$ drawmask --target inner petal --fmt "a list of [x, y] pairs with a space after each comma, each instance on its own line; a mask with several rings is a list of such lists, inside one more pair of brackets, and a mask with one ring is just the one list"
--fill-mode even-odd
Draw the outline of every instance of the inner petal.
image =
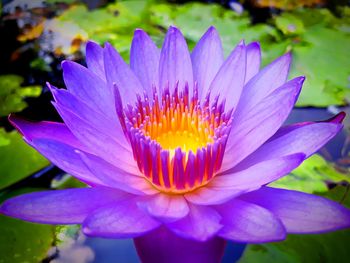
[[155, 91], [151, 103], [146, 95], [143, 99], [139, 96], [135, 107], [129, 105], [124, 110], [125, 117], [124, 122], [125, 132], [132, 146], [134, 157], [140, 170], [148, 180], [160, 191], [172, 193], [182, 193], [191, 191], [207, 183], [220, 168], [230, 127], [231, 113], [224, 113], [224, 103], [218, 104], [216, 99], [213, 104], [209, 106], [209, 94], [202, 106], [199, 101], [197, 89], [193, 91], [194, 96], [190, 99], [187, 85], [180, 93], [176, 87], [172, 95], [166, 88], [159, 98]]

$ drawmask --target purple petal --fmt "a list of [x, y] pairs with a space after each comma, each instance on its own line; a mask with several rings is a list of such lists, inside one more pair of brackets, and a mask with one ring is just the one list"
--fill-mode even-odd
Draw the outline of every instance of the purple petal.
[[190, 202], [194, 204], [201, 205], [215, 205], [224, 203], [237, 196], [238, 196], [247, 191], [247, 189], [229, 188], [224, 189], [215, 187], [209, 184], [196, 190], [185, 195], [185, 198]]
[[151, 39], [147, 34], [147, 33], [140, 29], [135, 30], [133, 40], [131, 45], [130, 58], [130, 66], [136, 75], [140, 80], [149, 97], [152, 98], [153, 94], [153, 87], [157, 86], [159, 82], [159, 67], [160, 51]]
[[203, 263], [216, 263], [221, 262], [226, 244], [226, 240], [216, 237], [211, 239], [206, 242], [200, 242], [181, 238], [164, 227], [161, 227], [145, 235], [135, 238], [134, 241], [138, 255], [139, 255], [141, 262], [146, 263], [165, 263], [163, 262], [172, 263], [194, 263], [198, 262]]
[[[66, 123], [67, 112], [73, 112], [81, 119], [86, 123], [93, 127], [100, 132], [104, 133], [106, 135], [113, 137], [117, 143], [131, 153], [131, 149], [122, 129], [120, 122], [116, 114], [112, 118], [102, 114], [94, 109], [84, 102], [79, 100], [73, 95], [67, 91], [62, 89], [58, 89], [51, 87], [51, 91], [57, 104], [61, 108], [67, 109], [63, 111], [64, 115], [61, 116]], [[78, 128], [80, 133], [82, 126], [76, 127], [76, 125], [71, 125], [71, 129]], [[67, 123], [70, 123], [70, 115], [68, 115]]]
[[103, 80], [86, 68], [74, 62], [69, 61], [65, 61], [62, 63], [63, 75], [64, 81], [66, 85], [69, 92], [70, 92], [81, 100], [85, 102], [101, 112], [107, 115], [114, 113], [114, 104], [113, 97], [111, 91]]
[[71, 111], [60, 105], [53, 103], [55, 107], [62, 117], [69, 128], [76, 137], [93, 153], [112, 163], [118, 166], [135, 167], [136, 169], [136, 163], [133, 159], [130, 149], [127, 149], [120, 145], [117, 140], [113, 137], [100, 131], [89, 123], [81, 118]]
[[216, 96], [220, 94], [219, 102], [224, 100], [226, 101], [225, 108], [228, 109], [236, 108], [243, 89], [245, 79], [246, 63], [246, 48], [243, 43], [239, 43], [222, 65], [210, 86], [210, 95], [211, 101], [215, 100]]
[[127, 198], [130, 198], [130, 196], [122, 192], [113, 189], [102, 187], [96, 187], [92, 188], [83, 188], [60, 190], [38, 192], [26, 194], [9, 199], [2, 204], [0, 208], [0, 213], [9, 216], [32, 222], [54, 224], [77, 224], [82, 223], [85, 218], [93, 211], [100, 207], [115, 203]]
[[260, 189], [242, 196], [242, 199], [248, 202], [252, 202], [269, 210], [277, 216], [282, 221], [288, 233], [316, 233], [336, 230], [350, 227], [350, 210], [337, 203], [321, 197], [313, 195], [295, 191], [264, 187]]
[[256, 105], [263, 99], [286, 82], [290, 66], [291, 60], [291, 55], [292, 54], [288, 53], [283, 56], [277, 59], [263, 69], [248, 82], [243, 91], [238, 108], [235, 114], [243, 114], [252, 108]]
[[159, 72], [160, 76], [159, 87], [160, 90], [164, 90], [168, 85], [171, 92], [174, 91], [177, 82], [181, 91], [185, 86], [187, 82], [189, 86], [189, 89], [191, 95], [193, 84], [193, 76], [191, 60], [189, 51], [185, 40], [181, 32], [175, 27], [171, 26], [168, 31], [165, 38], [161, 51], [160, 57]]
[[229, 136], [221, 169], [224, 171], [234, 166], [258, 148], [275, 133], [286, 119], [294, 105], [300, 92], [304, 78], [302, 77], [298, 77], [288, 82], [279, 88], [249, 111], [244, 114], [246, 115], [236, 116], [233, 120], [233, 125]]
[[54, 164], [66, 172], [70, 174], [80, 180], [90, 185], [105, 185], [101, 181], [92, 174], [85, 166], [77, 152], [78, 152], [76, 148], [58, 141], [53, 140], [49, 139], [38, 139], [34, 139], [26, 142], [33, 147]]
[[109, 238], [133, 238], [144, 234], [160, 226], [160, 223], [148, 216], [147, 213], [138, 208], [136, 204], [136, 199], [130, 199], [123, 202], [119, 202], [99, 209], [90, 214], [83, 223], [83, 232], [89, 236], [95, 236]]
[[114, 188], [120, 189], [127, 192], [140, 195], [147, 194], [149, 195], [157, 193], [157, 192], [145, 178], [141, 175], [139, 175], [140, 172], [136, 169], [132, 167], [126, 167], [125, 165], [115, 166], [107, 162], [96, 156], [82, 152], [78, 153], [83, 161], [88, 170], [103, 182], [107, 185]]
[[103, 80], [105, 80], [105, 74], [103, 58], [103, 48], [98, 44], [92, 41], [88, 41], [86, 45], [86, 62], [89, 70], [93, 72]]
[[140, 82], [133, 72], [125, 62], [117, 51], [107, 42], [104, 49], [104, 65], [106, 69], [106, 77], [108, 85], [111, 91], [113, 91], [113, 85], [116, 84], [119, 88], [120, 93], [124, 103], [126, 104], [128, 103], [133, 104], [137, 98], [136, 94], [142, 95], [144, 94], [144, 90]]
[[198, 82], [199, 94], [199, 98], [204, 98], [208, 91], [211, 83], [223, 63], [224, 59], [223, 51], [221, 41], [219, 35], [216, 30], [212, 25], [202, 37], [194, 48], [191, 54], [192, 63], [193, 67], [193, 71], [194, 81]]
[[10, 115], [9, 120], [14, 127], [25, 137], [27, 141], [31, 141], [39, 138], [46, 139], [50, 139], [65, 143], [75, 148], [83, 149], [84, 151], [88, 149], [80, 143], [67, 127], [64, 123], [59, 123], [46, 121], [36, 122], [31, 122], [21, 118], [14, 115]]
[[[295, 153], [300, 152], [305, 154], [307, 158], [318, 150], [330, 140], [341, 130], [343, 126], [342, 124], [328, 123], [308, 123], [304, 124], [300, 124], [292, 125], [282, 128], [280, 132], [278, 132], [267, 142], [238, 165], [237, 169], [242, 169], [251, 165], [254, 163]], [[287, 128], [289, 132], [286, 132]], [[283, 135], [279, 134], [283, 132]]]
[[261, 53], [260, 46], [258, 42], [253, 42], [246, 46], [247, 50], [247, 57], [246, 72], [245, 83], [246, 83], [259, 72], [261, 61]]
[[218, 232], [222, 226], [220, 223], [221, 218], [219, 214], [213, 209], [209, 207], [192, 205], [189, 204], [190, 210], [189, 214], [184, 218], [172, 223], [167, 224], [168, 228], [178, 235], [184, 238], [191, 239], [204, 242], [208, 240], [214, 236]]
[[159, 193], [148, 200], [140, 203], [139, 206], [145, 208], [148, 213], [152, 216], [164, 222], [169, 222], [177, 220], [182, 218], [186, 216], [189, 212], [189, 208], [186, 201], [183, 196], [179, 195], [170, 195], [163, 193]]
[[191, 193], [185, 195], [187, 200], [198, 205], [208, 205], [221, 204], [245, 192], [256, 190], [262, 186], [278, 179], [287, 174], [301, 164], [305, 156], [304, 154], [295, 154], [291, 155], [266, 161], [254, 165], [244, 170], [232, 173], [225, 172], [225, 174], [219, 175], [214, 178], [205, 186]]
[[234, 199], [227, 203], [216, 207], [216, 210], [221, 214], [223, 227], [218, 234], [221, 237], [238, 242], [253, 243], [280, 241], [286, 238], [286, 231], [282, 223], [276, 216], [266, 209], [257, 205], [240, 200]]

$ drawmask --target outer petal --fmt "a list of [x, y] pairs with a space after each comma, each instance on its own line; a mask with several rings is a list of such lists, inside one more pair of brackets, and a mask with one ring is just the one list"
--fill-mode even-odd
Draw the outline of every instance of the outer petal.
[[288, 233], [316, 233], [336, 230], [350, 227], [350, 210], [337, 203], [321, 197], [296, 191], [287, 190], [265, 187], [242, 196], [243, 200], [254, 203], [267, 209], [279, 217], [285, 226]]
[[139, 206], [145, 208], [148, 213], [152, 216], [162, 221], [167, 222], [175, 221], [184, 217], [189, 213], [189, 208], [186, 201], [183, 196], [179, 195], [169, 195], [162, 193], [153, 196], [148, 200], [144, 202], [139, 203]]
[[292, 54], [288, 53], [283, 56], [277, 59], [263, 69], [249, 81], [245, 87], [240, 100], [239, 106], [235, 114], [244, 114], [253, 107], [279, 87], [284, 84], [287, 79], [288, 74], [291, 61], [291, 55]]
[[153, 87], [157, 86], [159, 82], [159, 67], [160, 51], [151, 39], [147, 34], [147, 33], [140, 29], [136, 29], [134, 33], [134, 37], [131, 45], [130, 58], [130, 66], [131, 68], [140, 80], [149, 97], [152, 98], [153, 92]]
[[78, 179], [90, 185], [105, 185], [101, 181], [92, 174], [85, 166], [77, 152], [76, 148], [66, 144], [54, 140], [48, 139], [35, 139], [31, 141], [26, 142], [33, 147], [48, 159], [54, 164], [63, 170], [72, 175]]
[[286, 231], [281, 221], [274, 215], [266, 209], [257, 205], [240, 200], [234, 199], [225, 204], [215, 207], [222, 217], [223, 228], [219, 231], [218, 235], [226, 239], [229, 239], [237, 242], [254, 243], [279, 241], [286, 238]]
[[106, 77], [109, 88], [112, 93], [113, 89], [113, 85], [116, 84], [119, 88], [123, 101], [126, 105], [128, 103], [132, 104], [137, 100], [136, 94], [143, 95], [144, 91], [142, 85], [131, 69], [129, 67], [124, 61], [118, 52], [107, 42], [104, 49], [104, 64], [106, 71]]
[[239, 164], [236, 169], [242, 169], [258, 162], [291, 154], [301, 152], [305, 154], [307, 158], [323, 146], [331, 139], [342, 129], [343, 125], [335, 123], [306, 123], [308, 124], [295, 125], [291, 125], [284, 128], [283, 130], [288, 129], [289, 131], [282, 134], [281, 136], [278, 131], [273, 137], [256, 151]]
[[246, 72], [245, 83], [246, 83], [259, 72], [261, 61], [261, 53], [260, 46], [258, 42], [253, 42], [246, 46], [247, 50], [247, 57]]
[[275, 133], [286, 119], [293, 107], [296, 101], [301, 89], [304, 77], [299, 77], [288, 82], [263, 100], [244, 115], [236, 116], [233, 120], [233, 125], [228, 140], [222, 167], [222, 172], [234, 166], [258, 148]]
[[[62, 89], [57, 89], [51, 86], [51, 91], [59, 108], [63, 108], [67, 110], [62, 112], [65, 113], [61, 116], [66, 123], [70, 123], [70, 116], [66, 116], [67, 111], [74, 112], [74, 114], [86, 123], [108, 136], [114, 137], [117, 143], [131, 153], [131, 149], [129, 144], [126, 139], [119, 120], [116, 114], [112, 118], [100, 113], [90, 106], [84, 102], [80, 100], [73, 95], [67, 91]], [[71, 129], [78, 128], [80, 133], [80, 130], [84, 128], [81, 126], [77, 127], [73, 125], [70, 125]]]
[[103, 80], [105, 80], [105, 74], [103, 58], [103, 48], [98, 44], [92, 41], [88, 41], [86, 45], [86, 62], [89, 70], [93, 72]]
[[119, 202], [126, 198], [130, 198], [130, 196], [122, 192], [113, 189], [102, 187], [97, 187], [93, 188], [84, 188], [60, 190], [38, 192], [26, 194], [9, 199], [2, 204], [0, 208], [0, 213], [10, 216], [33, 222], [55, 224], [75, 224], [82, 223], [86, 216], [98, 208], [109, 204]]
[[191, 193], [185, 195], [186, 199], [193, 203], [200, 205], [210, 205], [223, 203], [245, 192], [256, 190], [262, 186], [278, 179], [287, 174], [301, 164], [305, 156], [304, 154], [295, 154], [266, 161], [256, 164], [244, 170], [231, 173], [227, 172], [214, 178], [205, 186]]
[[124, 191], [139, 195], [148, 194], [155, 194], [156, 190], [150, 185], [143, 176], [138, 176], [139, 172], [138, 170], [128, 169], [125, 167], [119, 168], [107, 162], [96, 156], [87, 153], [79, 152], [79, 154], [88, 170], [103, 182], [107, 185], [114, 188], [120, 189]]
[[86, 219], [83, 223], [83, 232], [89, 236], [96, 236], [108, 238], [133, 238], [144, 234], [160, 226], [160, 223], [148, 216], [147, 213], [137, 207], [135, 198], [124, 201], [101, 208], [97, 210], [89, 216]]
[[110, 89], [106, 85], [104, 81], [86, 68], [74, 62], [68, 61], [64, 61], [62, 64], [63, 74], [64, 80], [68, 90], [74, 95], [83, 101], [105, 114], [111, 116], [115, 115], [113, 97]]
[[31, 122], [21, 118], [14, 115], [10, 115], [9, 120], [14, 127], [25, 137], [27, 141], [31, 141], [38, 138], [47, 139], [51, 139], [59, 141], [69, 145], [75, 148], [83, 149], [84, 151], [88, 149], [80, 143], [67, 127], [64, 123], [60, 123], [44, 121], [38, 122]]
[[171, 26], [168, 31], [163, 44], [160, 57], [159, 72], [160, 76], [159, 89], [162, 90], [169, 85], [169, 88], [171, 92], [175, 89], [177, 82], [181, 91], [184, 88], [186, 83], [188, 83], [189, 87], [190, 94], [192, 94], [193, 80], [193, 76], [191, 60], [186, 41], [180, 31], [176, 27]]
[[128, 150], [122, 146], [112, 137], [100, 131], [89, 123], [82, 119], [77, 115], [71, 111], [60, 105], [53, 103], [57, 110], [60, 114], [64, 120], [67, 125], [75, 136], [89, 149], [95, 154], [116, 165], [120, 167], [123, 166], [128, 169], [134, 167], [136, 170], [136, 165], [132, 157], [132, 153]]
[[236, 108], [243, 89], [245, 79], [246, 63], [246, 48], [243, 43], [240, 43], [232, 52], [223, 64], [212, 82], [210, 86], [210, 93], [211, 103], [219, 94], [219, 102], [226, 100], [225, 108], [228, 109]]
[[185, 238], [192, 239], [199, 241], [206, 241], [213, 237], [220, 229], [222, 226], [220, 223], [221, 218], [219, 214], [212, 208], [203, 206], [189, 205], [190, 211], [188, 215], [184, 218], [172, 223], [168, 224], [167, 225], [169, 229], [176, 233], [176, 234]]
[[210, 84], [219, 70], [224, 60], [224, 56], [221, 41], [219, 35], [216, 30], [212, 25], [202, 37], [194, 48], [191, 54], [191, 58], [193, 67], [193, 71], [194, 81], [198, 82], [199, 94], [199, 98], [202, 99], [205, 97], [209, 89]]

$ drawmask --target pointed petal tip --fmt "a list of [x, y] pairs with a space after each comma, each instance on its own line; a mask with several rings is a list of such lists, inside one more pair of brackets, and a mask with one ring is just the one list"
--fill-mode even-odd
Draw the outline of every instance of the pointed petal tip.
[[105, 42], [104, 47], [105, 50], [115, 49], [114, 48], [112, 44], [108, 42]]
[[19, 131], [23, 134], [20, 130], [18, 126], [18, 122], [22, 119], [21, 118], [12, 113], [10, 113], [8, 117], [8, 120], [13, 127], [17, 130]]
[[245, 40], [243, 39], [241, 39], [238, 45], [239, 46], [245, 46]]
[[23, 136], [25, 136], [24, 131], [20, 128], [21, 124], [21, 123], [25, 122], [29, 122], [23, 118], [20, 117], [12, 113], [10, 115], [9, 113], [8, 120], [13, 127]]
[[209, 34], [213, 34], [218, 35], [218, 34], [217, 30], [215, 26], [211, 26], [207, 29], [206, 33]]
[[346, 113], [343, 111], [340, 112], [336, 115], [325, 121], [328, 122], [337, 124], [341, 124], [344, 120], [346, 116]]
[[250, 43], [246, 46], [256, 47], [254, 48], [259, 48], [260, 50], [260, 46], [261, 47], [259, 42], [255, 41]]
[[172, 25], [170, 26], [169, 26], [167, 34], [174, 35], [181, 35], [181, 36], [183, 35], [180, 29], [173, 25]]
[[63, 60], [61, 63], [61, 67], [64, 71], [64, 67], [65, 68], [73, 63], [72, 61], [67, 60]]
[[306, 77], [304, 76], [298, 76], [300, 77], [296, 77], [296, 82], [297, 80], [298, 84], [302, 85], [306, 79]]
[[147, 34], [144, 30], [140, 28], [136, 28], [134, 31], [134, 38], [137, 37], [141, 37], [145, 35], [147, 35]]
[[90, 48], [96, 47], [96, 46], [100, 47], [100, 46], [97, 42], [90, 40], [89, 39], [86, 43], [86, 51]]

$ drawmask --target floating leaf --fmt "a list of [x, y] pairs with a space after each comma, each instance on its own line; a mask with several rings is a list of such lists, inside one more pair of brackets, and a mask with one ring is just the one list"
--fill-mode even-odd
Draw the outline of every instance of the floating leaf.
[[3, 146], [10, 144], [10, 140], [7, 138], [5, 130], [2, 128], [0, 128], [0, 147]]
[[281, 30], [285, 35], [291, 35], [300, 34], [304, 32], [305, 31], [303, 23], [301, 20], [290, 14], [287, 13], [283, 15], [276, 17], [275, 21], [277, 28]]
[[[274, 19], [276, 26], [284, 35], [284, 40], [276, 44], [272, 43], [269, 48], [274, 50], [278, 44], [280, 48], [280, 55], [291, 49], [293, 56], [293, 62], [291, 72], [291, 77], [302, 75], [306, 75], [306, 81], [304, 85], [300, 96], [296, 106], [312, 106], [325, 107], [329, 105], [344, 105], [350, 96], [349, 82], [350, 72], [350, 52], [348, 48], [350, 45], [350, 34], [340, 28], [350, 24], [333, 16], [328, 10], [322, 9], [312, 10], [308, 9], [288, 13], [284, 13]], [[266, 56], [264, 61], [271, 61], [270, 56]]]
[[216, 27], [219, 32], [222, 39], [224, 49], [227, 55], [239, 41], [243, 39], [247, 42], [254, 41], [261, 41], [272, 37], [276, 37], [276, 30], [271, 26], [264, 24], [252, 25], [247, 14], [240, 15], [231, 10], [225, 9], [219, 5], [213, 4], [190, 3], [180, 6], [168, 6], [164, 4], [152, 6], [150, 12], [151, 10], [152, 15], [151, 19], [153, 23], [157, 23], [166, 29], [170, 25], [174, 24], [180, 28], [184, 35], [190, 42], [190, 47], [193, 47], [193, 44], [198, 41], [205, 31], [212, 25]]
[[14, 131], [4, 134], [4, 139], [10, 141], [9, 144], [0, 146], [0, 190], [22, 179], [43, 168], [50, 163], [41, 155], [32, 148], [27, 145], [23, 140], [21, 135], [17, 131]]
[[346, 182], [350, 183], [350, 171], [346, 174], [339, 172], [333, 167], [332, 163], [327, 162], [324, 158], [319, 155], [315, 154], [306, 160], [297, 168], [290, 174], [271, 184], [271, 186], [281, 188], [311, 193], [318, 192], [327, 192], [328, 188], [326, 182], [338, 183], [341, 182]]
[[27, 107], [26, 102], [22, 100], [26, 97], [38, 97], [41, 93], [42, 88], [39, 86], [35, 86], [21, 87], [21, 84], [23, 81], [22, 77], [15, 75], [2, 75], [0, 78], [0, 117], [6, 116], [11, 113], [20, 111]]
[[54, 227], [50, 225], [42, 225], [30, 223], [7, 217], [0, 215], [0, 262], [14, 262], [12, 263], [21, 262], [36, 263], [44, 259], [53, 242], [53, 231]]
[[[0, 262], [5, 263], [9, 262], [14, 263], [23, 263], [21, 262], [34, 263], [41, 262], [41, 260], [45, 258], [47, 253], [54, 241], [54, 226], [31, 223], [0, 215]], [[38, 188], [22, 188], [12, 191], [2, 191], [0, 194], [0, 203], [2, 203], [5, 199], [22, 194], [30, 192], [42, 190]]]

